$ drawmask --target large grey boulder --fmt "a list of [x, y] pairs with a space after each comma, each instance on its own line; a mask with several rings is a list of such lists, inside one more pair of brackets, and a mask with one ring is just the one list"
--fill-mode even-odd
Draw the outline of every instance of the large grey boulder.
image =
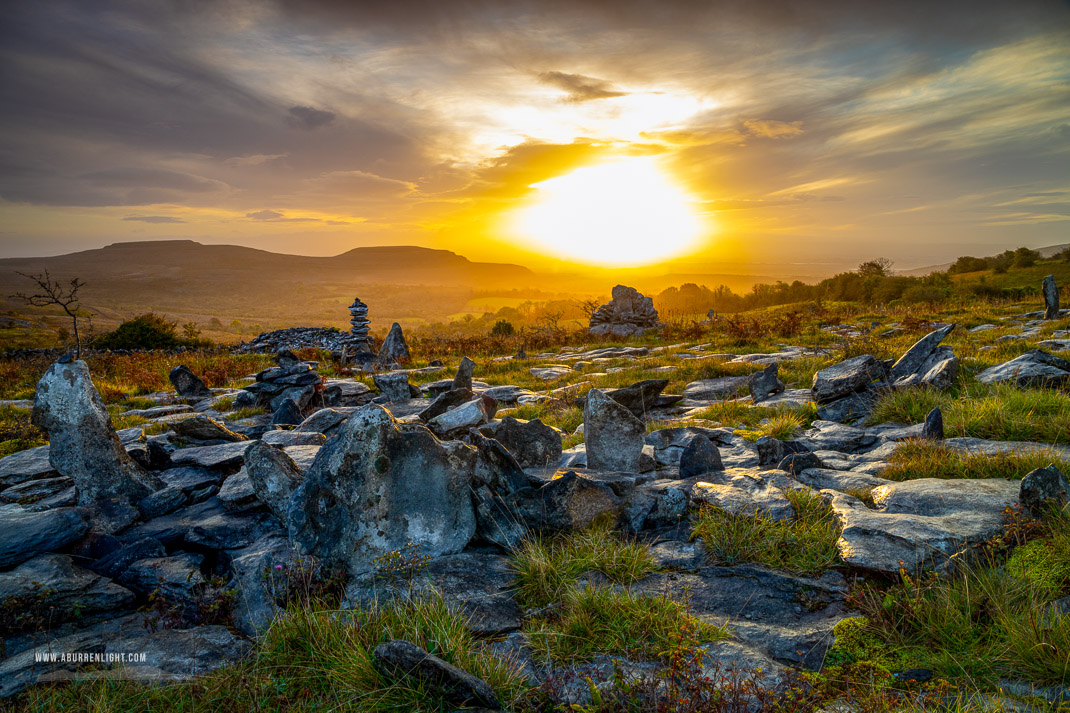
[[646, 432], [645, 424], [634, 416], [630, 410], [608, 397], [600, 389], [591, 389], [587, 396], [584, 412], [584, 431], [586, 447], [587, 467], [592, 470], [640, 472], [640, 460]]
[[406, 364], [410, 361], [410, 353], [403, 334], [400, 324], [394, 322], [378, 353], [378, 363], [384, 367]]
[[621, 512], [622, 500], [610, 484], [605, 483], [590, 475], [569, 471], [564, 471], [555, 476], [553, 480], [534, 491], [523, 491], [514, 497], [515, 508], [522, 516], [526, 524], [534, 531], [546, 533], [571, 532], [584, 529], [599, 519], [608, 517], [615, 520]]
[[413, 397], [413, 388], [409, 383], [408, 378], [408, 374], [404, 372], [391, 372], [383, 374], [377, 374], [373, 376], [373, 381], [375, 385], [386, 399], [391, 402], [405, 401]]
[[321, 449], [290, 501], [287, 516], [290, 540], [303, 552], [330, 564], [343, 564], [353, 574], [371, 570], [375, 557], [414, 544], [425, 554], [435, 556], [461, 551], [475, 533], [475, 516], [470, 496], [471, 480], [478, 456], [477, 450], [458, 441], [440, 442], [424, 427], [406, 426], [404, 431], [386, 409], [374, 403], [361, 408], [342, 426], [334, 439]]
[[157, 478], [139, 466], [127, 453], [113, 427], [108, 413], [92, 382], [88, 367], [83, 360], [54, 363], [38, 383], [31, 420], [39, 428], [49, 435], [49, 460], [57, 472], [74, 480], [81, 506], [95, 507], [99, 501], [110, 499], [136, 503], [163, 485]]
[[211, 392], [204, 382], [197, 376], [186, 365], [178, 365], [171, 370], [169, 374], [169, 379], [175, 388], [179, 396], [189, 398], [207, 398], [211, 396]]
[[1070, 360], [1059, 358], [1037, 348], [1006, 362], [986, 369], [978, 374], [976, 378], [982, 383], [1011, 383], [1021, 386], [1059, 386], [1070, 382]]
[[1059, 319], [1060, 307], [1059, 290], [1053, 275], [1047, 275], [1042, 282], [1042, 293], [1045, 304], [1044, 319], [1049, 320]]
[[813, 400], [819, 404], [826, 404], [867, 388], [872, 383], [886, 377], [885, 365], [873, 355], [862, 355], [844, 361], [817, 372], [814, 377], [811, 391]]
[[290, 500], [294, 492], [300, 485], [304, 477], [302, 471], [286, 453], [260, 441], [256, 441], [246, 451], [244, 455], [245, 469], [257, 498], [282, 521], [285, 522]]
[[854, 567], [888, 573], [897, 573], [902, 566], [912, 573], [920, 569], [944, 569], [961, 553], [966, 553], [1003, 530], [1002, 511], [1017, 501], [1021, 483], [1000, 479], [958, 480], [920, 479], [877, 487], [871, 491], [873, 509], [851, 495], [830, 490], [834, 514], [843, 530], [837, 545], [845, 562]]
[[951, 332], [955, 327], [954, 323], [931, 332], [911, 346], [890, 369], [888, 375], [890, 381], [894, 382], [899, 379], [920, 372], [923, 366], [940, 344]]
[[560, 432], [536, 419], [524, 421], [508, 416], [501, 420], [493, 434], [494, 439], [501, 443], [516, 459], [522, 467], [543, 467], [557, 463], [562, 453], [562, 438]]
[[38, 512], [31, 512], [12, 506], [0, 509], [0, 569], [16, 565], [42, 553], [56, 551], [80, 539], [89, 529], [89, 513], [85, 508], [65, 507]]

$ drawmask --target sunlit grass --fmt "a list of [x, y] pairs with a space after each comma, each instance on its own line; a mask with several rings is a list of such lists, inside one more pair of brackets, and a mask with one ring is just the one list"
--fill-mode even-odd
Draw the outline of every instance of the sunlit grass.
[[934, 441], [916, 440], [901, 443], [889, 460], [890, 466], [880, 472], [880, 477], [891, 480], [902, 481], [924, 478], [967, 479], [1001, 478], [1019, 480], [1035, 469], [1054, 465], [1066, 473], [1070, 473], [1070, 461], [1051, 451], [1033, 450], [987, 455], [962, 451]]

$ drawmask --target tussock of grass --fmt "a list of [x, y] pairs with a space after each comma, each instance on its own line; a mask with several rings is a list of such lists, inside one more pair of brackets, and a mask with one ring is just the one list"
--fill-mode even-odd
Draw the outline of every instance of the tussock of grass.
[[226, 414], [227, 418], [231, 420], [239, 420], [247, 418], [251, 418], [256, 416], [263, 415], [267, 410], [263, 407], [243, 407], [241, 408]]
[[185, 683], [157, 686], [125, 682], [86, 682], [60, 687], [33, 687], [21, 702], [26, 710], [87, 710], [122, 713], [165, 711], [179, 713], [214, 710], [248, 713], [255, 711], [355, 711], [374, 713], [438, 712], [454, 708], [410, 679], [391, 683], [375, 670], [370, 653], [378, 644], [396, 638], [409, 640], [451, 663], [487, 681], [508, 707], [526, 690], [516, 670], [509, 663], [485, 653], [465, 627], [465, 618], [438, 597], [402, 602], [364, 612], [321, 611], [310, 607], [294, 607], [269, 630], [251, 659]]
[[27, 409], [22, 409], [4, 405], [0, 410], [0, 457], [46, 444], [47, 438], [44, 433], [31, 424], [30, 419], [31, 412]]
[[705, 507], [693, 517], [693, 536], [701, 538], [706, 546], [710, 560], [717, 564], [731, 565], [750, 562], [807, 574], [817, 574], [839, 563], [839, 556], [836, 545], [839, 535], [839, 529], [832, 515], [831, 508], [820, 495], [799, 489], [785, 493], [795, 509], [795, 518], [790, 521], [776, 521], [762, 515], [733, 515], [719, 508]]
[[1070, 462], [1051, 451], [1042, 450], [988, 455], [964, 452], [934, 441], [916, 440], [901, 443], [889, 460], [891, 466], [880, 473], [881, 477], [891, 480], [902, 481], [924, 478], [966, 479], [1002, 478], [1015, 480], [1020, 479], [1035, 469], [1054, 465], [1064, 472], [1070, 473]]
[[619, 592], [604, 588], [586, 587], [570, 591], [556, 609], [554, 617], [534, 623], [527, 631], [533, 649], [539, 654], [559, 663], [590, 660], [600, 654], [625, 656], [633, 660], [650, 660], [667, 657], [674, 648], [687, 647], [727, 638], [728, 634], [723, 628], [704, 623], [688, 614], [686, 604], [661, 596], [642, 595], [625, 590]]
[[801, 410], [786, 410], [775, 413], [755, 428], [750, 430], [740, 430], [735, 432], [750, 441], [756, 441], [763, 437], [769, 437], [781, 440], [789, 440], [795, 436], [799, 429], [808, 424], [808, 420]]
[[1005, 384], [989, 386], [973, 383], [957, 396], [952, 392], [942, 392], [929, 388], [900, 389], [882, 395], [868, 419], [872, 424], [885, 422], [920, 423], [932, 408], [941, 407], [944, 419], [947, 436], [967, 436], [998, 440], [1026, 440], [1065, 444], [1070, 438], [1070, 395], [1060, 391], [1047, 389], [1025, 389]]
[[631, 584], [657, 569], [656, 565], [647, 545], [624, 540], [607, 526], [594, 526], [582, 532], [554, 538], [539, 537], [527, 540], [517, 549], [511, 560], [511, 566], [516, 576], [516, 597], [522, 605], [530, 607], [543, 607], [558, 600], [575, 588], [576, 581], [586, 572], [599, 572], [616, 584]]

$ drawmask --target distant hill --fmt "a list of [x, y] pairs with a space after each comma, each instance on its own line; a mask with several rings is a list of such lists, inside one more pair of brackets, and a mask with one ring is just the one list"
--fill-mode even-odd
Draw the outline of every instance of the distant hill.
[[[897, 270], [895, 273], [906, 276], [922, 276], [930, 274], [934, 272], [942, 272], [946, 271], [951, 267], [953, 263], [946, 263], [944, 264], [927, 266], [906, 270]], [[1042, 257], [1048, 258], [1065, 249], [1070, 247], [1070, 242], [1065, 244], [1055, 245], [1037, 249]], [[986, 257], [981, 254], [976, 257]]]

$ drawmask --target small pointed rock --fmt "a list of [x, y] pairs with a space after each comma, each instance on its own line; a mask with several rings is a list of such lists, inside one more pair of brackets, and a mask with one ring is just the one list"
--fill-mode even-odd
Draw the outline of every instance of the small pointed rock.
[[1049, 320], [1058, 319], [1060, 310], [1059, 291], [1053, 275], [1049, 275], [1044, 278], [1042, 285], [1042, 291], [1045, 303], [1045, 310], [1044, 319]]
[[681, 456], [679, 467], [681, 478], [688, 478], [703, 475], [713, 471], [724, 470], [718, 447], [708, 438], [699, 434], [690, 439]]
[[929, 440], [944, 440], [944, 423], [941, 410], [938, 407], [933, 409], [927, 414], [922, 431], [922, 438]]
[[472, 390], [472, 379], [474, 370], [476, 363], [465, 355], [460, 363], [452, 384], [452, 389], [463, 389]]

